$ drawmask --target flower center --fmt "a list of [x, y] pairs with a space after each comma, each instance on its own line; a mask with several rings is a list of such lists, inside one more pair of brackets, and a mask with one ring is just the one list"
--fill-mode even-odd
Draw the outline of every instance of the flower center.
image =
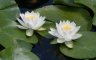
[[72, 26], [68, 24], [65, 24], [63, 27], [64, 30], [68, 31], [72, 29]]
[[25, 17], [30, 20], [31, 20], [35, 17], [31, 15], [30, 15], [26, 15]]

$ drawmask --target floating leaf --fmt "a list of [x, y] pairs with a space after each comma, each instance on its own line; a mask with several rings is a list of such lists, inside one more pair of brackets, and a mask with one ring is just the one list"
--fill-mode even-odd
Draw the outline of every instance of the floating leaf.
[[[22, 46], [24, 46], [24, 44], [27, 43], [22, 41], [22, 44], [18, 44], [18, 42], [16, 41], [14, 42], [16, 44], [11, 47], [11, 48], [8, 48], [4, 50], [0, 53], [0, 57], [2, 60], [41, 60], [34, 53], [30, 52], [31, 50], [28, 50], [29, 49], [28, 46], [30, 46], [29, 43], [26, 44], [27, 47], [26, 48], [24, 47], [22, 48]], [[31, 46], [31, 47], [33, 47]], [[20, 42], [20, 41], [19, 41]], [[28, 48], [28, 49], [27, 49]]]
[[60, 50], [63, 54], [73, 58], [82, 59], [91, 58], [95, 58], [96, 56], [96, 33], [94, 32], [83, 32], [83, 34], [82, 32], [83, 36], [77, 40], [73, 42], [74, 46], [72, 49], [67, 48], [63, 43], [60, 47]]
[[51, 44], [57, 44], [58, 43], [56, 38], [49, 43]]
[[13, 42], [13, 41], [18, 40], [22, 40], [30, 43], [35, 44], [38, 42], [38, 39], [36, 35], [35, 34], [31, 37], [27, 37], [25, 34], [25, 31], [21, 30], [18, 29], [18, 28], [11, 26], [7, 26], [9, 25], [5, 26], [4, 27], [0, 29], [0, 45], [1, 43], [4, 47], [8, 47], [12, 46]]
[[16, 6], [16, 4], [15, 0], [0, 0], [0, 10], [2, 10], [8, 8], [15, 6]]
[[[41, 13], [41, 15], [46, 16], [46, 19], [51, 21], [54, 22], [59, 22], [61, 20], [70, 20], [75, 22], [76, 24], [81, 26], [81, 30], [80, 28], [81, 31], [86, 31], [91, 29], [91, 23], [92, 25], [91, 20], [91, 18], [89, 12], [81, 8], [76, 8], [63, 6], [57, 5], [54, 6], [52, 5], [48, 6], [35, 10]], [[54, 24], [54, 23], [53, 22], [53, 24]]]
[[[3, 1], [1, 0], [0, 1], [0, 3], [3, 2], [1, 3], [6, 2], [7, 4], [3, 4], [5, 5], [2, 4], [2, 9], [3, 8], [5, 9], [0, 10], [0, 44], [2, 44], [5, 48], [10, 47], [13, 45], [13, 41], [16, 40], [23, 40], [30, 43], [36, 44], [38, 41], [38, 39], [36, 35], [35, 34], [31, 37], [27, 37], [25, 34], [25, 31], [23, 30], [18, 29], [16, 26], [16, 19], [19, 15], [20, 11], [19, 13], [19, 9], [14, 0], [11, 0], [7, 2], [7, 0]], [[7, 6], [8, 3], [9, 3], [8, 8]]]
[[33, 46], [33, 45], [27, 42], [20, 40], [16, 40], [15, 43], [17, 46], [23, 48], [24, 50], [31, 51]]
[[83, 5], [91, 9], [94, 13], [93, 21], [93, 25], [96, 25], [96, 0], [74, 0], [75, 2], [75, 3]]
[[57, 4], [60, 5], [61, 4], [69, 6], [80, 7], [80, 6], [74, 3], [74, 0], [53, 0], [53, 4]]
[[43, 28], [47, 29], [42, 31], [37, 31], [40, 35], [47, 38], [51, 38], [48, 32], [51, 26], [52, 27], [55, 25], [51, 22], [47, 21], [46, 22], [43, 26]]

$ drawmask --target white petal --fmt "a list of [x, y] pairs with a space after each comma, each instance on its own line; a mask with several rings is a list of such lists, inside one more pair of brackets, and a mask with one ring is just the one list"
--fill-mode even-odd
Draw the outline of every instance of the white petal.
[[24, 14], [22, 13], [20, 13], [20, 17], [24, 17]]
[[54, 28], [50, 28], [51, 31], [56, 31], [56, 29]]
[[32, 29], [28, 29], [27, 31], [26, 29], [26, 35], [28, 36], [32, 36], [33, 34], [33, 30]]
[[18, 18], [17, 17], [17, 21], [23, 26], [25, 26], [25, 23], [23, 21]]
[[65, 24], [67, 22], [63, 21], [62, 24]]
[[39, 28], [38, 31], [47, 30], [44, 28]]
[[24, 15], [28, 15], [32, 14], [28, 11], [24, 13], [26, 14]]
[[80, 26], [77, 26], [75, 31], [77, 34], [78, 30], [79, 32]]
[[44, 21], [46, 17], [42, 17], [42, 16], [38, 19], [42, 19], [40, 20]]
[[68, 20], [67, 19], [66, 24], [70, 24], [70, 21]]
[[76, 27], [76, 25], [74, 21], [70, 23], [73, 24], [71, 25]]
[[25, 16], [25, 15], [21, 13], [20, 12], [20, 16], [23, 20]]
[[75, 34], [79, 31], [80, 27], [81, 26], [79, 26], [75, 28], [70, 35], [74, 35]]
[[83, 35], [81, 34], [76, 34], [71, 38], [74, 40], [79, 38]]
[[62, 38], [58, 38], [57, 41], [59, 43], [64, 43], [66, 41]]
[[41, 22], [37, 21], [40, 23], [35, 24], [37, 25], [32, 28], [35, 29], [35, 30], [40, 28], [42, 26], [44, 26], [42, 25], [46, 22], [44, 21]]
[[69, 35], [65, 35], [65, 37], [64, 35], [65, 41], [71, 41], [72, 39], [73, 38]]
[[26, 25], [29, 29], [33, 29], [34, 25], [29, 24], [31, 23], [26, 23]]
[[61, 20], [59, 24], [62, 24], [63, 22]]
[[31, 14], [31, 15], [35, 15], [39, 17], [41, 15], [39, 14], [41, 13], [37, 12], [32, 11]]
[[58, 34], [60, 34], [63, 38], [63, 35], [65, 35], [63, 32], [62, 28], [61, 27], [62, 23], [60, 24], [56, 23], [56, 27]]
[[20, 25], [16, 25], [18, 28], [23, 29], [28, 29], [25, 27]]
[[66, 41], [65, 44], [68, 48], [73, 48], [73, 42], [71, 41]]
[[39, 22], [36, 24], [41, 24], [43, 21], [44, 23], [45, 17], [38, 17], [38, 20], [35, 20]]
[[52, 28], [49, 29], [52, 31], [47, 32], [50, 34], [56, 37], [60, 38], [61, 37], [58, 33], [56, 29]]

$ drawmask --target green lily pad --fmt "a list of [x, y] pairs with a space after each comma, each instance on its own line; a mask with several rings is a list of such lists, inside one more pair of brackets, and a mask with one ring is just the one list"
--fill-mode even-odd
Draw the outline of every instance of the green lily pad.
[[13, 42], [19, 47], [22, 48], [27, 51], [31, 51], [33, 46], [33, 45], [27, 42], [21, 40], [17, 40]]
[[[3, 60], [40, 60], [34, 53], [30, 52], [32, 50], [28, 50], [29, 48], [28, 46], [30, 46], [29, 43], [25, 44], [27, 42], [22, 42], [22, 44], [18, 44], [18, 42], [17, 41], [13, 42], [16, 44], [14, 45], [10, 48], [4, 49], [4, 50], [0, 52], [0, 58]], [[24, 46], [24, 43], [27, 47], [26, 48], [21, 46]], [[20, 42], [20, 41], [19, 40], [19, 42]], [[32, 46], [31, 45], [31, 47], [32, 47]], [[27, 49], [27, 48], [28, 48], [28, 49]]]
[[62, 4], [68, 6], [79, 7], [81, 6], [74, 3], [74, 0], [53, 0], [53, 4], [57, 4], [58, 5]]
[[8, 25], [3, 27], [0, 29], [0, 45], [1, 43], [4, 47], [8, 47], [12, 46], [13, 42], [12, 41], [18, 40], [22, 40], [30, 43], [35, 44], [38, 42], [38, 39], [36, 35], [34, 33], [32, 37], [27, 37], [25, 33], [25, 30], [21, 30], [13, 26], [9, 25], [8, 27]]
[[83, 32], [82, 34], [84, 35], [82, 37], [78, 39], [73, 42], [74, 46], [72, 49], [67, 48], [63, 43], [60, 47], [60, 51], [65, 55], [73, 58], [81, 59], [94, 58], [96, 57], [96, 33], [94, 32]]
[[47, 21], [46, 22], [42, 27], [46, 29], [42, 31], [37, 31], [40, 35], [47, 38], [51, 38], [49, 33], [48, 32], [50, 29], [50, 27], [54, 27], [54, 26], [53, 22]]
[[[3, 6], [4, 8], [3, 10], [0, 10], [0, 44], [3, 45], [5, 48], [10, 47], [13, 45], [13, 42], [12, 41], [14, 41], [14, 40], [23, 40], [30, 43], [35, 44], [38, 42], [38, 39], [37, 36], [35, 34], [32, 37], [27, 37], [25, 33], [26, 33], [25, 30], [21, 30], [16, 27], [16, 19], [18, 17], [20, 12], [19, 12], [19, 9], [18, 6], [15, 4], [15, 5], [11, 4], [12, 1], [15, 2], [14, 0], [10, 0], [10, 3], [9, 4], [11, 4], [11, 6], [9, 5], [8, 8], [5, 8], [7, 5], [6, 6]], [[7, 2], [7, 0], [5, 2]], [[1, 1], [1, 0], [0, 0]], [[9, 0], [8, 0], [9, 1]], [[0, 2], [1, 3], [1, 2]]]
[[[2, 29], [8, 30], [7, 29], [5, 29], [8, 26], [10, 25], [11, 26], [11, 24], [13, 24], [13, 22], [12, 21], [15, 21], [17, 16], [18, 16], [19, 10], [14, 0], [10, 0], [10, 1], [8, 0], [3, 1], [3, 0], [0, 0], [0, 2], [1, 4], [0, 4], [0, 26], [1, 28], [0, 28], [0, 44], [2, 44], [4, 47], [12, 46], [13, 44], [12, 44], [12, 39], [9, 38], [10, 31], [8, 35], [5, 31], [3, 31]], [[13, 4], [15, 4], [14, 6]], [[6, 4], [6, 3], [8, 3]], [[13, 2], [12, 2], [13, 1]], [[13, 2], [14, 2], [14, 3]], [[3, 3], [3, 4], [2, 3]], [[9, 5], [8, 4], [9, 4]], [[7, 7], [8, 6], [8, 7]], [[12, 34], [11, 35], [12, 35]]]
[[93, 21], [93, 25], [95, 25], [96, 27], [96, 0], [74, 0], [76, 4], [80, 4], [85, 6], [91, 9], [94, 13]]
[[49, 43], [52, 44], [58, 44], [56, 37], [55, 39], [54, 39]]
[[8, 8], [15, 6], [16, 6], [16, 4], [15, 0], [0, 0], [0, 10], [2, 10]]
[[1, 0], [0, 1], [0, 44], [6, 48], [0, 52], [0, 59], [3, 60], [40, 60], [35, 54], [31, 52], [32, 47], [34, 47], [29, 43], [36, 44], [38, 41], [38, 39], [36, 35], [35, 34], [31, 37], [27, 37], [25, 33], [25, 30], [21, 30], [18, 28], [16, 26], [17, 22], [16, 24], [16, 19], [19, 15], [20, 12], [18, 7], [15, 1], [16, 0], [3, 0], [5, 1]]
[[[69, 7], [58, 5], [53, 5], [55, 6], [51, 5], [50, 6], [46, 6], [42, 8], [37, 9], [36, 11], [40, 12], [42, 16], [46, 16], [46, 19], [51, 21], [54, 22], [53, 25], [61, 20], [67, 20], [74, 21], [76, 24], [81, 26], [80, 32], [81, 31], [89, 31], [91, 28], [92, 23], [91, 19], [92, 19], [90, 16], [89, 12], [81, 8], [78, 8], [74, 7], [76, 8], [70, 7]], [[51, 26], [50, 25], [50, 27], [51, 27]]]

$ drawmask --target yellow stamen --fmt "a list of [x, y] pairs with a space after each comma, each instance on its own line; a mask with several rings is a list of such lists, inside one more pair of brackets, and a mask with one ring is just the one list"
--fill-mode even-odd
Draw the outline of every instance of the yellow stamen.
[[29, 19], [30, 20], [34, 18], [32, 15], [26, 15], [25, 17]]
[[67, 31], [72, 29], [72, 26], [68, 24], [65, 24], [63, 28], [65, 28], [63, 29]]

